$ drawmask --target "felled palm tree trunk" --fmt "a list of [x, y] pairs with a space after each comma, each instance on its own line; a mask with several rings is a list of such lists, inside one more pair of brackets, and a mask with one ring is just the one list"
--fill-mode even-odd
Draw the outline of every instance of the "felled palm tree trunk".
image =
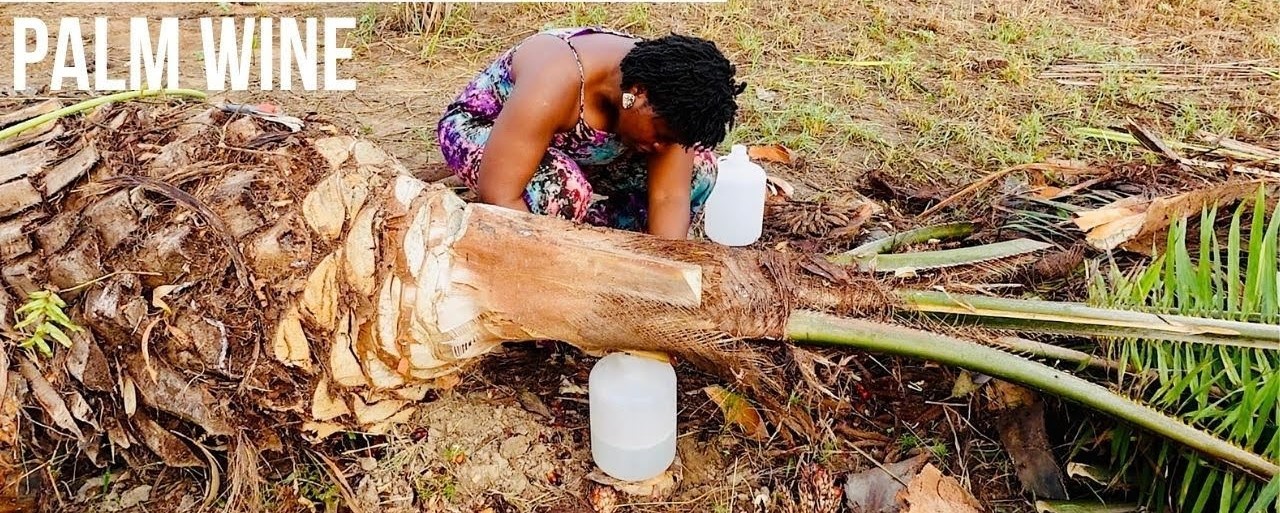
[[[1059, 373], [1038, 381], [1031, 375], [1055, 371], [993, 350], [970, 350], [959, 341], [875, 322], [918, 307], [926, 300], [887, 290], [872, 279], [817, 258], [661, 239], [463, 202], [451, 190], [417, 180], [378, 147], [313, 120], [303, 133], [195, 105], [154, 107], [116, 106], [25, 133], [0, 166], [0, 227], [4, 283], [14, 295], [0, 295], [0, 311], [7, 320], [30, 293], [48, 287], [61, 291], [73, 321], [89, 329], [70, 333], [70, 347], [55, 346], [52, 358], [10, 349], [10, 373], [0, 409], [43, 411], [40, 426], [9, 415], [0, 425], [0, 442], [14, 449], [9, 462], [21, 461], [20, 452], [49, 454], [67, 436], [90, 460], [101, 462], [107, 448], [131, 458], [156, 456], [172, 466], [205, 466], [213, 456], [194, 441], [206, 436], [228, 444], [229, 467], [251, 473], [257, 449], [281, 446], [290, 431], [277, 434], [273, 426], [299, 426], [313, 441], [349, 428], [377, 434], [409, 418], [429, 389], [505, 341], [557, 339], [594, 353], [626, 349], [671, 353], [761, 392], [785, 390], [761, 368], [753, 341], [782, 340], [843, 344], [928, 358], [931, 342], [960, 354], [945, 361], [1045, 385], [1071, 381], [1078, 401], [1101, 393], [1097, 406], [1113, 414], [1125, 408], [1111, 392]], [[1256, 474], [1275, 474], [1275, 465], [1236, 449], [1233, 461]], [[1167, 430], [1209, 449], [1215, 439], [1185, 426]]]
[[[834, 287], [795, 273], [795, 264], [780, 256], [573, 225], [565, 221], [463, 202], [452, 191], [417, 180], [380, 148], [315, 121], [301, 134], [255, 118], [233, 117], [204, 105], [126, 104], [44, 124], [5, 141], [0, 209], [4, 294], [0, 294], [0, 312], [9, 328], [34, 291], [51, 290], [67, 305], [66, 347], [49, 335], [52, 357], [6, 345], [11, 362], [2, 408], [42, 414], [37, 424], [15, 414], [0, 420], [0, 442], [12, 449], [10, 462], [22, 461], [22, 454], [53, 454], [67, 438], [95, 464], [110, 454], [157, 455], [171, 466], [204, 466], [208, 457], [190, 441], [205, 436], [229, 442], [229, 458], [251, 461], [255, 448], [279, 446], [283, 440], [266, 426], [295, 425], [315, 441], [349, 428], [377, 434], [406, 419], [438, 378], [449, 376], [506, 340], [558, 339], [591, 351], [634, 349], [664, 351], [757, 387], [768, 381], [745, 338], [783, 338], [788, 309], [807, 295], [868, 314], [884, 302], [875, 292], [833, 293], [858, 288], [854, 282]], [[59, 107], [48, 102], [6, 116], [3, 126]], [[50, 319], [6, 333], [21, 344]], [[20, 469], [11, 476], [44, 477]]]

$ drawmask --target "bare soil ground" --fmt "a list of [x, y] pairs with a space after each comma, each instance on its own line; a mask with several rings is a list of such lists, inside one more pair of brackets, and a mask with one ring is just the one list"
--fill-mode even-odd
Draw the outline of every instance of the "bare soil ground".
[[[1175, 140], [1192, 139], [1200, 129], [1250, 142], [1274, 139], [1280, 126], [1280, 82], [1265, 76], [1227, 76], [1201, 65], [1248, 62], [1272, 65], [1280, 56], [1280, 12], [1270, 1], [1212, 0], [1005, 0], [732, 2], [692, 5], [614, 4], [456, 4], [424, 34], [395, 26], [404, 17], [396, 5], [16, 4], [0, 5], [0, 55], [12, 54], [12, 16], [37, 16], [55, 26], [58, 17], [112, 16], [111, 67], [127, 66], [127, 15], [178, 16], [183, 20], [183, 85], [202, 87], [196, 18], [207, 16], [354, 16], [361, 24], [344, 39], [356, 52], [339, 74], [360, 81], [356, 92], [252, 91], [218, 94], [235, 102], [271, 101], [293, 115], [318, 112], [379, 143], [425, 179], [445, 176], [433, 136], [437, 115], [465, 82], [501, 50], [544, 26], [602, 24], [649, 36], [674, 31], [706, 36], [719, 42], [750, 84], [742, 99], [744, 114], [729, 143], [784, 144], [804, 162], [770, 168], [811, 195], [859, 191], [882, 201], [902, 219], [988, 173], [1010, 166], [1053, 159], [1125, 161], [1143, 158], [1134, 148], [1083, 137], [1077, 129], [1113, 127], [1133, 118]], [[682, 365], [680, 480], [675, 492], [657, 499], [627, 496], [612, 499], [637, 511], [778, 511], [794, 499], [799, 466], [817, 462], [838, 476], [927, 452], [933, 463], [973, 492], [991, 511], [1030, 511], [1033, 498], [1021, 492], [979, 395], [951, 399], [955, 370], [856, 353], [842, 368], [822, 371], [847, 401], [815, 419], [818, 438], [751, 440], [729, 425], [701, 388], [716, 381]], [[458, 388], [433, 399], [410, 428], [388, 437], [346, 436], [343, 466], [361, 477], [344, 484], [372, 511], [590, 511], [603, 500], [592, 484], [583, 390], [592, 360], [552, 343], [515, 347], [462, 378]], [[145, 511], [182, 510], [202, 497], [201, 485], [134, 472], [132, 476], [67, 476], [66, 498], [89, 510], [116, 511], [146, 490]], [[301, 460], [281, 465], [268, 501], [277, 510], [333, 511], [351, 507], [321, 462]], [[1130, 65], [1046, 76], [1066, 60]], [[1051, 406], [1051, 432], [1071, 429], [1065, 410]], [[11, 89], [12, 62], [0, 58], [0, 91]], [[36, 90], [48, 81], [47, 65], [29, 72]], [[946, 209], [929, 221], [966, 217], [966, 211]], [[795, 403], [819, 400], [797, 395]]]

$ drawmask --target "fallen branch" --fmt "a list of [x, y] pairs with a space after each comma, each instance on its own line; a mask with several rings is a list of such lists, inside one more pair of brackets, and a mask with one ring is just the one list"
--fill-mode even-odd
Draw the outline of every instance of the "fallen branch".
[[1280, 465], [1172, 418], [1148, 406], [1137, 403], [1116, 394], [1107, 388], [1029, 360], [989, 347], [960, 339], [899, 326], [886, 325], [865, 320], [840, 318], [816, 312], [802, 310], [793, 313], [788, 324], [788, 338], [797, 341], [852, 348], [918, 358], [967, 369], [1035, 388], [1078, 403], [1173, 440], [1235, 466], [1265, 480], [1280, 475]]
[[829, 258], [832, 262], [840, 264], [848, 264], [880, 254], [891, 252], [903, 246], [925, 243], [935, 239], [942, 240], [948, 240], [966, 237], [973, 233], [977, 228], [977, 224], [968, 222], [958, 222], [917, 228], [866, 243], [851, 250]]
[[1064, 163], [1048, 162], [1046, 163], [1037, 163], [1023, 164], [1010, 167], [991, 173], [939, 202], [918, 215], [917, 219], [928, 217], [961, 198], [982, 188], [1013, 172], [1026, 170], [1072, 172], [1078, 173], [1090, 171], [1091, 168], [1071, 163]]
[[1025, 332], [1108, 337], [1139, 337], [1147, 339], [1212, 344], [1280, 351], [1280, 331], [1273, 325], [1197, 317], [1170, 315], [1092, 307], [1084, 304], [955, 294], [940, 291], [900, 290], [894, 293], [904, 302], [903, 309], [923, 313], [957, 316], [986, 326], [1007, 328]]
[[[1280, 165], [1280, 158], [1276, 158], [1268, 154], [1260, 154], [1246, 150], [1240, 146], [1236, 146], [1237, 149], [1232, 149], [1225, 146], [1208, 146], [1172, 140], [1163, 140], [1164, 144], [1173, 149], [1193, 153], [1208, 154], [1238, 159], [1244, 164], [1260, 165]], [[1132, 145], [1142, 145], [1138, 138], [1131, 134], [1113, 130], [1082, 127], [1073, 130], [1075, 134], [1084, 137], [1104, 140]], [[1237, 165], [1235, 169], [1245, 172], [1253, 172], [1251, 168], [1246, 165]]]
[[207, 99], [207, 94], [203, 91], [187, 89], [162, 89], [158, 90], [139, 90], [123, 92], [99, 97], [77, 103], [36, 117], [16, 124], [0, 131], [0, 141], [13, 137], [47, 122], [94, 108], [107, 103], [123, 101], [155, 96], [168, 96], [189, 97], [199, 99]]

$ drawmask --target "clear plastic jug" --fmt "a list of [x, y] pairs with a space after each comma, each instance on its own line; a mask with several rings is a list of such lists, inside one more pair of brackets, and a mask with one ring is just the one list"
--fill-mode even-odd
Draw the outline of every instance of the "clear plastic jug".
[[595, 464], [610, 477], [625, 481], [642, 481], [658, 476], [673, 463], [676, 451], [677, 393], [675, 372], [670, 363], [649, 357], [620, 353], [611, 353], [598, 361], [590, 371], [588, 388], [591, 449]]
[[745, 145], [733, 145], [730, 154], [719, 159], [716, 181], [704, 208], [704, 231], [708, 238], [717, 243], [730, 246], [743, 246], [752, 244], [761, 236], [767, 191], [766, 184], [766, 174], [763, 168], [751, 161]]

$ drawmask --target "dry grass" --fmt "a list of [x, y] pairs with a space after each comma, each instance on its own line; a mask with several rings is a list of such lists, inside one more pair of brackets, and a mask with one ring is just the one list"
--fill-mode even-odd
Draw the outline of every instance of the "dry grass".
[[[1280, 57], [1280, 13], [1262, 1], [1139, 1], [1100, 0], [1004, 2], [945, 0], [937, 3], [804, 1], [759, 3], [731, 0], [724, 4], [661, 5], [537, 4], [503, 5], [459, 4], [432, 33], [416, 36], [423, 65], [435, 67], [465, 62], [477, 69], [498, 51], [534, 30], [551, 26], [601, 24], [652, 37], [673, 30], [717, 40], [751, 85], [741, 99], [743, 115], [728, 143], [783, 143], [801, 152], [812, 165], [802, 178], [820, 188], [849, 188], [863, 171], [880, 168], [902, 175], [957, 185], [998, 168], [1052, 157], [1088, 159], [1134, 158], [1133, 149], [1074, 138], [1072, 128], [1111, 126], [1135, 117], [1167, 134], [1185, 134], [1201, 127], [1253, 142], [1274, 136], [1278, 121], [1263, 109], [1280, 98], [1279, 80], [1254, 75], [1245, 87], [1228, 87], [1206, 79], [1188, 88], [1184, 77], [1170, 83], [1146, 66], [1102, 70], [1085, 85], [1067, 85], [1039, 75], [1059, 61], [1099, 63], [1219, 64]], [[464, 73], [442, 87], [456, 89], [467, 77]]]

